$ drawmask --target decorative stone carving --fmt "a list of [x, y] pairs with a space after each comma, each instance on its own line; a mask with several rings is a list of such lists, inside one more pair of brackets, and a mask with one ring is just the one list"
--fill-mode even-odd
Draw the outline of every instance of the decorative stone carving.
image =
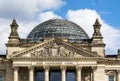
[[106, 75], [116, 75], [117, 74], [117, 70], [107, 70], [105, 71]]
[[43, 49], [36, 51], [35, 50], [32, 54], [31, 52], [33, 58], [34, 57], [41, 57], [52, 56], [56, 56], [54, 57], [59, 56], [63, 56], [61, 57], [70, 56], [74, 56], [77, 54], [73, 51], [69, 50], [62, 46], [58, 45], [56, 43], [51, 46], [49, 47], [44, 47]]

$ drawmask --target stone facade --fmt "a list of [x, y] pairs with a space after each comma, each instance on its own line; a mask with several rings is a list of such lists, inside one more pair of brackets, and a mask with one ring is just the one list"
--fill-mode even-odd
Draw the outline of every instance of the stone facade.
[[[74, 80], [71, 79], [71, 81], [120, 81], [120, 53], [117, 54], [119, 55], [105, 55], [105, 46], [102, 35], [100, 31], [101, 25], [98, 20], [97, 18], [94, 25], [94, 32], [92, 38], [90, 39], [82, 39], [80, 41], [76, 41], [72, 42], [68, 41], [68, 38], [63, 37], [60, 35], [62, 37], [54, 37], [53, 35], [50, 37], [44, 37], [44, 41], [28, 41], [28, 39], [22, 39], [20, 38], [18, 32], [17, 34], [18, 25], [15, 19], [14, 19], [11, 25], [11, 32], [10, 34], [8, 43], [6, 44], [7, 48], [7, 54], [2, 56], [1, 54], [0, 59], [0, 76], [2, 76], [2, 81], [41, 81], [36, 78], [37, 76], [37, 72], [41, 72], [41, 75], [44, 74], [44, 81], [52, 81], [51, 76], [52, 76], [52, 72], [56, 72], [60, 73], [60, 81], [69, 81], [67, 80], [71, 77], [68, 77], [69, 72], [73, 73], [70, 75], [76, 79]], [[64, 26], [63, 23], [61, 24], [62, 21], [58, 19], [59, 20], [56, 19], [57, 24], [60, 26]], [[86, 35], [86, 38], [88, 37], [87, 36], [82, 29], [79, 31], [83, 32], [83, 35]], [[38, 76], [38, 78], [42, 78], [42, 76]], [[49, 22], [50, 21], [46, 22], [49, 23]]]

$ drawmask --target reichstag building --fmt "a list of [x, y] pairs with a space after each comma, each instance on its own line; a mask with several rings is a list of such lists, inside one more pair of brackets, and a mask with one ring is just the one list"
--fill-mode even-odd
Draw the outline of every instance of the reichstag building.
[[106, 45], [103, 40], [103, 37], [100, 31], [101, 27], [102, 27], [98, 19], [95, 20], [95, 23], [93, 23], [93, 27], [94, 31], [92, 36], [90, 39], [89, 37], [85, 31], [78, 25], [70, 21], [63, 19], [51, 19], [40, 24], [35, 27], [29, 34], [26, 39], [23, 39], [19, 37], [19, 33], [17, 32], [19, 29], [18, 25], [15, 19], [14, 18], [11, 24], [10, 23], [11, 30], [8, 38], [8, 42], [6, 44], [7, 49], [6, 51], [6, 55], [0, 55], [0, 81], [120, 81], [120, 50], [118, 50], [118, 54], [116, 55], [106, 55], [105, 52], [105, 45]]

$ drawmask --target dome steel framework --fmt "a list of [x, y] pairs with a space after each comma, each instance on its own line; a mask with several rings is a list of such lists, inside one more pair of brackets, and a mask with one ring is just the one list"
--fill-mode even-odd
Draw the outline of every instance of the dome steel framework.
[[87, 34], [80, 26], [70, 21], [61, 19], [51, 19], [49, 20], [44, 22], [36, 26], [29, 34], [27, 38], [28, 39], [36, 39], [48, 37], [65, 37], [71, 39], [89, 39], [89, 38]]

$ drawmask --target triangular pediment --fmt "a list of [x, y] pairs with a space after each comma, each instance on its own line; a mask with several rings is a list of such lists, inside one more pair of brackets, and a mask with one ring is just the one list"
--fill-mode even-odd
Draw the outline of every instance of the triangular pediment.
[[52, 39], [45, 41], [39, 44], [28, 48], [19, 52], [14, 54], [12, 57], [26, 57], [30, 58], [32, 57], [36, 58], [41, 57], [100, 57], [94, 53], [84, 49], [80, 47], [77, 47], [73, 45], [72, 44], [61, 40], [56, 38], [52, 38]]

